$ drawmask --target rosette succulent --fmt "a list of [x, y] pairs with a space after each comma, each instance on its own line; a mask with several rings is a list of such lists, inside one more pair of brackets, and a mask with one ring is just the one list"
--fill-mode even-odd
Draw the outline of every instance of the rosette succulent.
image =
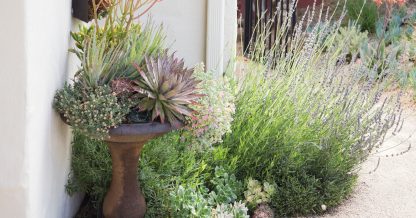
[[201, 95], [197, 93], [197, 86], [200, 82], [193, 75], [193, 70], [189, 69], [184, 66], [184, 61], [174, 57], [174, 54], [170, 55], [165, 53], [156, 58], [150, 57], [145, 58], [147, 71], [143, 71], [138, 64], [134, 64], [141, 77], [136, 82], [136, 90], [141, 96], [141, 100], [138, 105], [139, 111], [151, 111], [151, 121], [155, 121], [158, 117], [163, 124], [166, 120], [172, 125], [177, 126], [184, 122], [185, 122], [186, 117], [192, 117], [195, 111], [189, 106], [197, 103], [195, 102]]

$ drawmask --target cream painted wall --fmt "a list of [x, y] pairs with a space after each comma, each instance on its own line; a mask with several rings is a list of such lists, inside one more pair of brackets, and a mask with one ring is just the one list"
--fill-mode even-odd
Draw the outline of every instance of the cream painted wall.
[[25, 29], [24, 14], [23, 8], [24, 4], [23, 0], [16, 0], [12, 1], [3, 1], [0, 10], [0, 95], [1, 106], [0, 127], [0, 159], [2, 163], [0, 166], [0, 209], [2, 217], [24, 217], [28, 214], [25, 209], [28, 205], [27, 199], [28, 183], [28, 172], [26, 168], [28, 164], [25, 156], [27, 152], [25, 148], [25, 124], [26, 88], [25, 84], [26, 80], [26, 60], [24, 55], [25, 49], [24, 33]]
[[61, 217], [72, 217], [78, 207], [81, 198], [67, 196], [65, 189], [70, 163], [70, 135], [69, 128], [62, 123], [51, 107], [55, 91], [62, 86], [67, 77], [69, 34], [71, 27], [71, 0], [40, 0], [36, 1], [28, 0], [3, 1], [0, 16], [0, 60], [1, 64], [0, 97], [2, 104], [0, 120], [0, 133], [2, 137], [0, 144], [0, 157], [3, 164], [0, 165], [0, 216], [17, 218], [24, 217], [36, 218]]
[[150, 12], [151, 17], [155, 22], [160, 24], [163, 23], [167, 37], [168, 45], [172, 44], [171, 48], [177, 51], [177, 56], [184, 58], [187, 65], [192, 66], [205, 61], [206, 28], [206, 0], [163, 0], [154, 7]]
[[68, 57], [68, 49], [70, 41], [69, 33], [72, 27], [71, 16], [71, 0], [40, 0], [36, 1], [26, 0], [25, 8], [26, 12], [26, 31], [27, 81], [26, 86], [27, 90], [26, 113], [26, 142], [29, 164], [29, 206], [28, 210], [31, 217], [72, 217], [81, 199], [70, 197], [64, 192], [70, 168], [71, 149], [70, 145], [71, 135], [68, 127], [59, 118], [51, 106], [55, 91], [60, 88], [67, 79]]
[[237, 18], [237, 0], [225, 0], [225, 9], [226, 13], [224, 15], [224, 65], [224, 69], [232, 62], [236, 55], [237, 39], [237, 29], [238, 25]]

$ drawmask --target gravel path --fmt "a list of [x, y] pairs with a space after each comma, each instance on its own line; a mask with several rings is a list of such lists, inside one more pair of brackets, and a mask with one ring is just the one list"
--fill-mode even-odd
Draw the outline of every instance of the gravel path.
[[[405, 116], [405, 120], [403, 128], [400, 133], [395, 136], [390, 135], [377, 153], [371, 156], [363, 165], [359, 174], [359, 178], [355, 193], [339, 207], [334, 209], [323, 217], [384, 218], [384, 217], [405, 218], [416, 218], [416, 110], [409, 110], [404, 112]], [[413, 147], [409, 151], [401, 155], [395, 155], [408, 150], [410, 143]], [[369, 173], [375, 169], [377, 168], [375, 172]]]

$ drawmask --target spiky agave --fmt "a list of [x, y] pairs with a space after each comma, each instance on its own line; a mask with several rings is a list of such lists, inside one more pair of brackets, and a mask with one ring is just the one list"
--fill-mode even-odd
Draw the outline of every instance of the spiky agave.
[[200, 82], [193, 75], [193, 70], [185, 67], [183, 59], [181, 60], [177, 59], [173, 54], [169, 55], [165, 53], [156, 58], [150, 57], [145, 58], [147, 71], [143, 71], [138, 64], [134, 64], [135, 67], [140, 74], [140, 78], [136, 82], [136, 91], [143, 97], [138, 106], [139, 111], [151, 111], [151, 121], [155, 121], [158, 117], [163, 124], [166, 120], [172, 125], [177, 126], [184, 122], [186, 117], [192, 117], [195, 111], [189, 106], [196, 103], [196, 101], [201, 95], [197, 93], [197, 86]]

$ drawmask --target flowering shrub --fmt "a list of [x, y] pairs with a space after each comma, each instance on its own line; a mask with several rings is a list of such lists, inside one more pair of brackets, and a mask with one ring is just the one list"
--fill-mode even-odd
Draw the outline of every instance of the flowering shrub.
[[120, 102], [109, 86], [98, 86], [94, 88], [86, 88], [77, 83], [73, 85], [67, 85], [56, 93], [53, 104], [55, 108], [72, 127], [77, 131], [96, 139], [104, 139], [108, 134], [110, 128], [115, 127], [122, 123], [129, 111], [133, 101], [127, 100]]
[[[381, 145], [388, 130], [398, 131], [401, 125], [399, 96], [382, 98], [382, 92], [386, 88], [389, 75], [382, 70], [380, 75], [385, 75], [385, 80], [379, 80], [375, 77], [368, 77], [371, 73], [367, 66], [357, 63], [356, 69], [346, 65], [343, 59], [346, 44], [334, 44], [336, 35], [339, 29], [340, 21], [323, 20], [320, 25], [306, 24], [310, 31], [306, 32], [301, 28], [306, 25], [301, 21], [295, 29], [293, 38], [288, 45], [277, 44], [272, 51], [262, 50], [251, 56], [253, 61], [246, 61], [240, 73], [243, 77], [238, 83], [238, 93], [236, 99], [236, 110], [231, 133], [226, 135], [219, 147], [226, 151], [225, 159], [230, 161], [223, 164], [235, 169], [235, 174], [239, 180], [250, 178], [272, 182], [276, 184], [277, 193], [271, 197], [270, 206], [274, 208], [277, 216], [285, 216], [322, 212], [321, 204], [331, 208], [340, 203], [351, 191], [355, 183], [357, 166], [368, 157], [374, 149]], [[253, 40], [260, 46], [252, 45], [260, 48], [263, 41]], [[285, 29], [276, 36], [285, 35]], [[255, 60], [263, 60], [262, 64]]]
[[201, 64], [195, 68], [195, 77], [202, 82], [199, 86], [202, 97], [197, 101], [198, 105], [194, 106], [196, 111], [199, 111], [195, 116], [189, 119], [189, 124], [188, 129], [193, 137], [191, 137], [190, 144], [197, 149], [205, 148], [213, 145], [213, 144], [222, 142], [223, 135], [231, 131], [231, 124], [233, 120], [233, 115], [235, 111], [234, 97], [227, 77], [217, 77], [211, 72], [205, 72], [203, 64]]

